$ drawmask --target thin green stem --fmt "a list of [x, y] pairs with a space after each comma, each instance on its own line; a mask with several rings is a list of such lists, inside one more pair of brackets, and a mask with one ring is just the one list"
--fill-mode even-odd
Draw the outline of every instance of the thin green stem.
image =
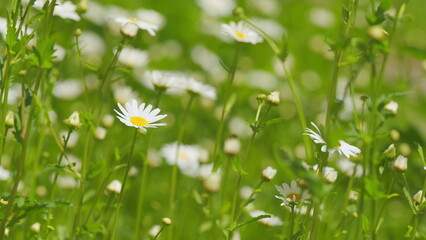
[[223, 134], [225, 122], [226, 110], [227, 112], [229, 98], [231, 95], [232, 85], [234, 80], [236, 69], [238, 64], [240, 48], [241, 48], [240, 43], [236, 43], [236, 45], [234, 57], [233, 62], [231, 68], [229, 72], [228, 83], [228, 85], [225, 92], [224, 102], [221, 114], [221, 116], [219, 124], [219, 128], [217, 132], [215, 144], [213, 152], [213, 159], [215, 167], [214, 168], [218, 168], [220, 163], [219, 163], [217, 155], [221, 145], [223, 141]]
[[156, 240], [164, 229], [165, 229], [166, 226], [163, 224], [163, 226], [161, 228], [154, 237], [153, 240]]
[[[179, 150], [183, 140], [185, 130], [186, 120], [190, 108], [193, 102], [195, 96], [194, 94], [190, 94], [188, 102], [186, 106], [179, 126], [180, 126], [179, 132], [177, 141], [175, 161], [172, 167], [171, 188], [170, 187], [169, 209], [169, 218], [173, 220], [174, 220], [175, 204], [176, 194], [177, 178], [178, 172], [177, 170]], [[174, 231], [174, 227], [172, 225], [170, 231], [169, 235], [169, 239], [172, 240], [173, 238]]]
[[295, 216], [295, 212], [294, 210], [295, 206], [293, 205], [292, 204], [291, 209], [290, 221], [289, 234], [289, 238], [287, 239], [292, 239], [294, 227]]
[[114, 216], [112, 233], [110, 239], [114, 240], [115, 239], [116, 229], [116, 225], [118, 217], [118, 216], [122, 202], [123, 195], [125, 187], [127, 182], [129, 170], [130, 170], [132, 157], [137, 136], [138, 132], [138, 130], [139, 129], [135, 128], [132, 140], [130, 151], [128, 157], [126, 169], [123, 181], [118, 200], [117, 205]]
[[[31, 131], [29, 130], [22, 133], [23, 141], [21, 151], [21, 156], [18, 162], [17, 170], [12, 187], [6, 208], [4, 212], [3, 218], [0, 225], [0, 240], [4, 239], [4, 232], [10, 215], [12, 211], [12, 207], [13, 207], [17, 191], [19, 182], [21, 179], [23, 172], [23, 168], [25, 164], [27, 153], [28, 144]], [[35, 101], [31, 101], [30, 109], [26, 125], [26, 129], [31, 129], [33, 121], [33, 117], [35, 112], [36, 106]], [[43, 74], [43, 70], [39, 69], [38, 76], [35, 85], [33, 93], [36, 95], [38, 92]]]
[[231, 240], [237, 224], [235, 216], [236, 208], [238, 197], [238, 191], [242, 176], [241, 174], [238, 174], [238, 177], [233, 197], [231, 212], [231, 220], [227, 239], [230, 240]]

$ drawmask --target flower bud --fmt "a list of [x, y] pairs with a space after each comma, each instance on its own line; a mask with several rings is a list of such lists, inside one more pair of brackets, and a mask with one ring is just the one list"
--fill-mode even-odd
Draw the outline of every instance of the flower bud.
[[40, 232], [41, 224], [38, 222], [35, 223], [30, 226], [31, 231], [36, 232], [34, 233], [38, 233]]
[[131, 38], [135, 38], [137, 34], [139, 28], [136, 24], [131, 22], [126, 22], [128, 23], [124, 23], [121, 27], [120, 32], [123, 36]]
[[425, 201], [425, 197], [422, 198], [423, 192], [421, 189], [420, 191], [419, 191], [413, 196], [413, 200], [417, 203], [419, 204]]
[[258, 94], [256, 98], [257, 101], [259, 105], [263, 103], [265, 100], [267, 96], [264, 94]]
[[349, 193], [348, 199], [353, 202], [356, 202], [358, 199], [358, 192], [357, 192], [353, 190], [352, 189]]
[[162, 223], [165, 225], [170, 226], [172, 223], [171, 219], [169, 218], [162, 218]]
[[109, 114], [108, 114], [104, 116], [103, 115], [102, 122], [103, 126], [107, 127], [111, 127], [113, 124], [115, 119], [114, 116], [113, 116]]
[[338, 174], [335, 170], [331, 168], [332, 169], [327, 170], [327, 169], [325, 170], [323, 175], [324, 175], [325, 180], [329, 183], [335, 183], [335, 182], [337, 179]]
[[280, 102], [279, 92], [277, 91], [273, 91], [275, 92], [271, 92], [266, 98], [266, 101], [272, 105], [275, 106], [279, 104]]
[[393, 168], [398, 171], [402, 172], [406, 171], [407, 167], [407, 161], [408, 159], [402, 155], [399, 155], [396, 159], [393, 164]]
[[277, 170], [269, 166], [262, 171], [262, 175], [261, 175], [264, 180], [267, 181], [271, 181], [275, 176], [277, 172]]
[[383, 26], [379, 25], [373, 25], [375, 26], [370, 26], [367, 30], [369, 36], [375, 40], [380, 41], [385, 39], [388, 35], [388, 33], [384, 30]]
[[393, 115], [396, 115], [398, 110], [398, 103], [394, 101], [391, 101], [385, 105], [384, 108], [384, 109], [389, 111], [392, 112]]
[[216, 192], [220, 189], [221, 183], [221, 178], [220, 174], [214, 173], [212, 174], [211, 174], [205, 179], [203, 183], [203, 187], [208, 191], [214, 193], [212, 192]]
[[12, 111], [8, 111], [6, 116], [5, 121], [6, 127], [13, 127], [14, 125], [14, 113]]
[[97, 127], [95, 131], [95, 135], [94, 133], [96, 139], [99, 140], [104, 140], [106, 136], [107, 132], [107, 130], [105, 128], [101, 127]]
[[81, 127], [82, 125], [79, 118], [79, 114], [76, 110], [75, 112], [73, 112], [69, 118], [64, 120], [64, 123], [68, 126], [76, 129]]
[[236, 136], [230, 136], [229, 138], [225, 140], [224, 149], [225, 154], [232, 157], [232, 156], [236, 156], [240, 152], [241, 146], [241, 144], [239, 140]]
[[109, 191], [116, 194], [120, 194], [122, 188], [122, 184], [121, 182], [117, 180], [114, 180], [108, 184], [107, 189]]
[[390, 159], [392, 159], [396, 157], [396, 149], [394, 145], [395, 144], [391, 144], [384, 152], [384, 156]]
[[80, 0], [80, 1], [77, 5], [77, 9], [81, 12], [85, 12], [87, 11], [89, 6], [88, 5], [88, 0]]
[[396, 130], [394, 129], [390, 131], [390, 136], [393, 141], [398, 141], [400, 138], [400, 133]]
[[8, 201], [1, 199], [0, 200], [0, 204], [4, 205], [8, 205]]
[[74, 35], [78, 37], [81, 36], [82, 32], [83, 31], [79, 28], [78, 28], [74, 31]]

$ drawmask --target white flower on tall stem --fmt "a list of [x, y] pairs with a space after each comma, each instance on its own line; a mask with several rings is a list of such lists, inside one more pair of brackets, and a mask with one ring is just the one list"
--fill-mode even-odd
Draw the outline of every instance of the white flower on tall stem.
[[155, 36], [157, 34], [154, 32], [158, 30], [158, 26], [157, 26], [153, 24], [139, 19], [128, 17], [129, 18], [123, 17], [117, 17], [113, 19], [119, 23], [123, 26], [126, 24], [131, 23], [136, 24], [138, 27], [140, 29], [148, 31], [148, 32], [151, 36]]
[[353, 176], [357, 178], [362, 176], [364, 171], [362, 166], [359, 164], [357, 164], [346, 158], [342, 158], [337, 161], [337, 165], [340, 170], [348, 176], [351, 177]]
[[278, 217], [263, 211], [259, 210], [254, 210], [250, 212], [249, 211], [249, 215], [254, 218], [258, 217], [262, 215], [268, 215], [271, 217], [262, 218], [257, 221], [267, 226], [279, 226], [283, 225], [283, 224], [282, 220]]
[[323, 138], [319, 129], [312, 121], [311, 123], [315, 128], [318, 132], [318, 133], [313, 130], [309, 128], [306, 128], [305, 131], [304, 135], [306, 135], [310, 137], [315, 143], [323, 145], [321, 147], [321, 151], [324, 152], [328, 151], [331, 154], [337, 151], [340, 155], [343, 155], [348, 158], [353, 157], [357, 157], [358, 154], [362, 151], [358, 148], [349, 144], [342, 140], [338, 140], [338, 141], [337, 145], [333, 148], [329, 148], [328, 149], [327, 144]]
[[167, 114], [162, 115], [158, 115], [161, 109], [157, 108], [152, 111], [152, 104], [145, 107], [145, 103], [141, 103], [138, 107], [137, 101], [134, 99], [126, 103], [124, 108], [120, 103], [117, 104], [121, 112], [114, 110], [118, 115], [117, 117], [121, 122], [130, 127], [134, 127], [139, 129], [146, 130], [146, 128], [155, 128], [159, 126], [163, 126], [167, 124], [163, 123], [154, 123], [166, 117]]
[[147, 71], [146, 70], [144, 74], [140, 74], [144, 77], [141, 79], [141, 83], [151, 89], [163, 90], [171, 94], [177, 94], [182, 92], [183, 90], [177, 86], [180, 82], [179, 78], [181, 77], [182, 73], [176, 72], [172, 72], [156, 70], [151, 70], [153, 71]]
[[186, 175], [191, 177], [195, 177], [199, 176], [200, 172], [200, 161], [199, 163], [200, 155], [200, 147], [193, 145], [185, 145], [183, 144], [179, 145], [179, 152], [177, 152], [178, 146], [177, 141], [169, 144], [164, 145], [161, 150], [163, 156], [168, 164], [171, 165], [177, 164], [180, 170]]
[[213, 86], [199, 82], [192, 78], [188, 77], [186, 78], [181, 78], [181, 84], [180, 84], [183, 89], [192, 94], [200, 95], [204, 97], [212, 100], [216, 100], [217, 96], [216, 94], [216, 90]]
[[222, 24], [222, 30], [228, 35], [236, 40], [236, 41], [241, 42], [255, 44], [259, 43], [263, 41], [263, 39], [260, 34], [251, 27], [246, 23], [242, 21], [240, 21], [236, 23], [232, 21], [228, 24]]
[[140, 50], [135, 48], [130, 47], [127, 47], [123, 48], [118, 58], [118, 62], [130, 68], [138, 68], [146, 66], [148, 62], [148, 52]]
[[290, 185], [283, 183], [282, 186], [275, 185], [275, 187], [279, 192], [282, 195], [276, 195], [275, 197], [282, 200], [281, 206], [293, 204], [299, 204], [304, 202], [308, 199], [310, 198], [310, 194], [302, 189], [302, 187], [301, 189], [296, 181], [297, 180], [292, 180]]

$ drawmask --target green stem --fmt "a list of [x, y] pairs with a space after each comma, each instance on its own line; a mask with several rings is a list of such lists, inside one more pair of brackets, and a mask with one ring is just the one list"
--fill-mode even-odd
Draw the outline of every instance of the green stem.
[[164, 224], [155, 236], [154, 236], [153, 240], [156, 240], [164, 229], [165, 229], [166, 226]]
[[231, 221], [227, 239], [230, 240], [231, 240], [234, 232], [237, 226], [236, 217], [235, 219], [235, 214], [238, 197], [238, 191], [242, 176], [241, 174], [238, 174], [237, 184], [236, 185], [233, 197], [233, 199], [231, 211]]
[[231, 94], [232, 85], [234, 80], [236, 69], [238, 64], [240, 48], [240, 43], [236, 43], [235, 53], [234, 56], [233, 63], [230, 70], [229, 75], [228, 86], [227, 86], [222, 110], [219, 124], [219, 128], [217, 132], [215, 144], [213, 152], [214, 169], [218, 168], [220, 164], [217, 157], [218, 152], [221, 145], [223, 141], [223, 134], [225, 121], [225, 117], [227, 109], [227, 105]]
[[289, 234], [289, 240], [291, 240], [292, 239], [294, 227], [295, 213], [294, 208], [296, 207], [293, 205], [292, 204], [291, 209], [290, 221]]
[[[32, 123], [34, 122], [33, 119], [36, 107], [35, 101], [31, 101], [30, 109], [26, 126], [27, 131], [23, 133], [23, 141], [21, 151], [21, 156], [18, 162], [17, 170], [12, 187], [6, 208], [4, 212], [3, 218], [0, 225], [0, 240], [4, 239], [4, 232], [10, 215], [12, 211], [12, 207], [13, 207], [17, 191], [19, 182], [22, 176], [26, 158], [29, 139], [31, 131]], [[43, 70], [39, 69], [38, 77], [37, 78], [34, 89], [33, 94], [37, 94], [40, 86], [41, 81], [43, 74]]]
[[[253, 190], [251, 194], [247, 199], [242, 202], [238, 211], [237, 216], [235, 219], [235, 220], [237, 223], [242, 213], [242, 210], [251, 202], [253, 198], [256, 193], [255, 191], [261, 187], [261, 186], [264, 182], [263, 178], [261, 178], [261, 180], [256, 186]], [[237, 190], [236, 192], [238, 192]]]
[[120, 192], [118, 201], [114, 216], [112, 233], [111, 235], [111, 239], [114, 240], [115, 238], [116, 230], [116, 226], [117, 220], [121, 205], [123, 196], [125, 194], [123, 194], [126, 184], [128, 178], [128, 174], [131, 166], [131, 162], [135, 144], [138, 132], [138, 128], [135, 128], [133, 136], [130, 150], [127, 162], [126, 170], [125, 173], [122, 186]]
[[[185, 129], [185, 125], [187, 116], [189, 112], [189, 110], [193, 102], [195, 95], [191, 93], [189, 97], [190, 97], [186, 107], [184, 111], [183, 116], [180, 123], [180, 127], [177, 141], [175, 161], [172, 167], [172, 171], [171, 186], [170, 190], [169, 207], [169, 217], [170, 219], [174, 220], [175, 204], [176, 193], [177, 177], [178, 173], [177, 170], [179, 150], [183, 140]], [[174, 230], [173, 232], [174, 227], [172, 225], [170, 231], [169, 236], [169, 240], [173, 239]]]

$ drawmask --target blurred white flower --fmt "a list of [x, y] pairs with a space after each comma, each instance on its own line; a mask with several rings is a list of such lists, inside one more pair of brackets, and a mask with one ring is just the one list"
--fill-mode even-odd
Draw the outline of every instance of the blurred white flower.
[[235, 4], [234, 0], [197, 0], [197, 4], [201, 7], [204, 12], [211, 16], [217, 17], [221, 17], [230, 15], [235, 7]]
[[129, 18], [121, 17], [118, 17], [114, 18], [114, 20], [119, 23], [121, 23], [122, 26], [127, 23], [132, 23], [136, 24], [139, 28], [140, 29], [148, 31], [148, 32], [151, 36], [155, 36], [157, 34], [155, 33], [158, 29], [158, 26], [153, 24], [146, 21], [135, 18], [133, 18], [127, 17]]
[[[79, 21], [80, 17], [77, 12], [77, 6], [70, 1], [56, 1], [56, 3], [53, 14], [60, 17], [64, 19], [70, 19], [75, 21]], [[33, 7], [39, 10], [41, 10], [47, 1], [48, 3], [52, 2], [49, 0], [36, 0], [34, 3]], [[30, 1], [25, 1], [28, 2]]]
[[202, 45], [197, 45], [191, 49], [191, 58], [194, 63], [197, 64], [203, 68], [203, 70], [207, 72], [214, 81], [222, 81], [226, 79], [227, 73], [220, 63], [220, 58], [212, 51], [211, 51], [204, 46]]
[[277, 22], [273, 20], [267, 19], [254, 18], [253, 20], [252, 18], [252, 22], [261, 29], [269, 36], [274, 39], [277, 40], [281, 41], [284, 33], [285, 33], [284, 28]]
[[[73, 148], [77, 143], [79, 138], [79, 134], [75, 131], [73, 131], [70, 136], [67, 144], [66, 148]], [[66, 138], [68, 134], [68, 130], [61, 130], [59, 133], [59, 134], [61, 141], [62, 145], [64, 145], [64, 141], [63, 138]]]
[[154, 237], [158, 234], [161, 229], [161, 226], [159, 225], [156, 225], [152, 226], [150, 230], [148, 232], [149, 236]]
[[363, 167], [359, 164], [357, 164], [353, 162], [346, 158], [342, 158], [337, 161], [337, 165], [340, 170], [348, 176], [351, 177], [353, 176], [357, 178], [361, 177], [363, 173]]
[[116, 194], [120, 194], [122, 187], [122, 183], [118, 180], [114, 180], [112, 181], [108, 184], [106, 189], [111, 192]]
[[200, 174], [199, 170], [200, 164], [199, 165], [200, 151], [200, 147], [195, 145], [187, 145], [181, 144], [179, 147], [179, 151], [177, 150], [178, 146], [177, 142], [172, 142], [174, 143], [167, 144], [162, 147], [161, 152], [166, 161], [170, 165], [176, 164], [177, 159], [177, 165], [182, 172], [186, 175], [192, 177], [196, 177]]
[[239, 192], [241, 198], [245, 200], [249, 199], [249, 198], [253, 192], [255, 190], [252, 187], [248, 186], [243, 186], [242, 188], [241, 186], [240, 192], [240, 194]]
[[[58, 183], [59, 188], [66, 189], [73, 189], [78, 187], [79, 186], [78, 182], [74, 177], [67, 175], [59, 175], [57, 181], [57, 185]], [[51, 177], [52, 183], [53, 181], [54, 175], [52, 175]]]
[[149, 9], [140, 9], [136, 11], [136, 17], [142, 21], [153, 24], [154, 25], [158, 27], [158, 29], [160, 29], [165, 25], [166, 21], [165, 17], [157, 11]]
[[113, 94], [115, 101], [119, 103], [124, 104], [127, 102], [132, 100], [133, 99], [138, 99], [138, 97], [137, 92], [133, 91], [133, 90], [131, 87], [127, 86], [123, 86], [116, 84], [114, 84], [112, 90], [113, 90]]
[[220, 189], [221, 185], [221, 175], [217, 173], [211, 173], [203, 182], [203, 186], [207, 191], [212, 192], [216, 192]]
[[394, 101], [391, 101], [385, 105], [384, 108], [384, 109], [389, 111], [393, 113], [395, 115], [397, 114], [398, 108], [398, 103]]
[[[250, 70], [247, 74], [247, 83], [254, 87], [263, 89], [264, 90], [271, 91], [278, 88], [279, 83], [277, 77], [273, 74], [269, 72], [261, 70]], [[259, 79], [263, 79], [260, 82]]]
[[124, 48], [123, 48], [118, 58], [118, 62], [130, 68], [138, 68], [146, 66], [148, 62], [148, 53], [145, 51], [130, 47], [126, 47]]
[[422, 199], [423, 192], [424, 191], [420, 190], [413, 196], [413, 200], [417, 203], [419, 204], [425, 202], [425, 198], [424, 195]]
[[120, 103], [117, 104], [121, 112], [114, 109], [118, 116], [117, 117], [121, 122], [130, 127], [140, 128], [138, 129], [146, 130], [146, 128], [156, 128], [159, 126], [163, 126], [167, 124], [163, 123], [154, 123], [166, 117], [167, 114], [162, 115], [158, 115], [161, 109], [157, 108], [152, 111], [152, 105], [148, 104], [145, 108], [145, 103], [141, 103], [138, 107], [137, 101], [134, 99], [126, 103], [124, 108]]
[[108, 131], [104, 128], [102, 127], [97, 127], [95, 131], [94, 135], [97, 140], [104, 140], [106, 136], [107, 132]]
[[239, 139], [235, 136], [233, 135], [231, 136], [225, 140], [224, 147], [224, 152], [229, 156], [234, 156], [239, 154], [241, 147], [241, 143]]
[[67, 100], [72, 100], [76, 98], [81, 95], [84, 89], [82, 82], [78, 80], [74, 79], [67, 79], [60, 81], [56, 82], [53, 88], [53, 95], [57, 98]]
[[98, 65], [102, 62], [104, 54], [105, 54], [105, 44], [103, 38], [101, 37], [97, 34], [93, 32], [88, 31], [84, 31], [80, 37], [78, 38], [79, 40], [79, 44], [81, 51], [81, 53], [85, 61], [89, 62], [92, 64]]
[[262, 171], [262, 175], [261, 175], [263, 179], [267, 181], [271, 181], [275, 176], [277, 172], [277, 170], [269, 166]]
[[278, 217], [260, 210], [256, 210], [249, 212], [249, 215], [254, 218], [258, 217], [262, 215], [269, 215], [270, 217], [260, 219], [257, 221], [267, 226], [279, 226], [283, 225], [283, 224], [282, 220]]
[[183, 91], [177, 87], [180, 82], [179, 78], [180, 78], [182, 74], [177, 72], [171, 72], [165, 71], [153, 70], [151, 71], [145, 71], [144, 74], [139, 74], [143, 76], [144, 77], [140, 80], [144, 85], [151, 89], [157, 89], [166, 90], [166, 92], [173, 94], [180, 93]]
[[54, 47], [54, 51], [53, 56], [56, 58], [52, 61], [55, 62], [61, 62], [64, 58], [66, 53], [65, 49], [61, 46], [57, 44], [55, 44]]
[[350, 201], [356, 202], [358, 199], [358, 192], [353, 190], [350, 190], [349, 195], [348, 197]]
[[38, 222], [35, 223], [30, 226], [30, 230], [36, 233], [39, 233], [40, 232], [41, 224]]
[[1, 166], [0, 167], [0, 181], [8, 181], [6, 180], [10, 179], [11, 176], [11, 172], [5, 169]]
[[4, 18], [0, 17], [0, 33], [3, 37], [4, 38], [6, 37], [7, 31], [7, 20]]
[[275, 188], [278, 190], [281, 195], [276, 195], [275, 197], [282, 200], [281, 206], [293, 204], [299, 204], [305, 202], [306, 200], [310, 198], [310, 194], [307, 192], [301, 189], [298, 184], [295, 180], [292, 180], [290, 185], [283, 183], [282, 186], [275, 185]]
[[114, 119], [115, 119], [113, 115], [109, 114], [107, 114], [103, 116], [102, 121], [103, 126], [107, 127], [111, 127], [113, 125], [114, 121]]
[[188, 78], [181, 78], [181, 82], [179, 85], [188, 92], [194, 94], [199, 95], [212, 100], [216, 100], [217, 96], [216, 94], [216, 90], [213, 86], [199, 82], [194, 79], [190, 77], [186, 77]]
[[313, 8], [310, 12], [310, 19], [313, 24], [319, 27], [326, 28], [330, 28], [334, 25], [335, 21], [335, 17], [332, 12], [327, 9], [321, 8], [315, 7], [317, 8]]
[[232, 21], [228, 24], [222, 24], [222, 28], [225, 33], [239, 42], [243, 42], [247, 43], [256, 44], [262, 42], [263, 40], [259, 33], [246, 23], [242, 21], [240, 21], [236, 23]]

